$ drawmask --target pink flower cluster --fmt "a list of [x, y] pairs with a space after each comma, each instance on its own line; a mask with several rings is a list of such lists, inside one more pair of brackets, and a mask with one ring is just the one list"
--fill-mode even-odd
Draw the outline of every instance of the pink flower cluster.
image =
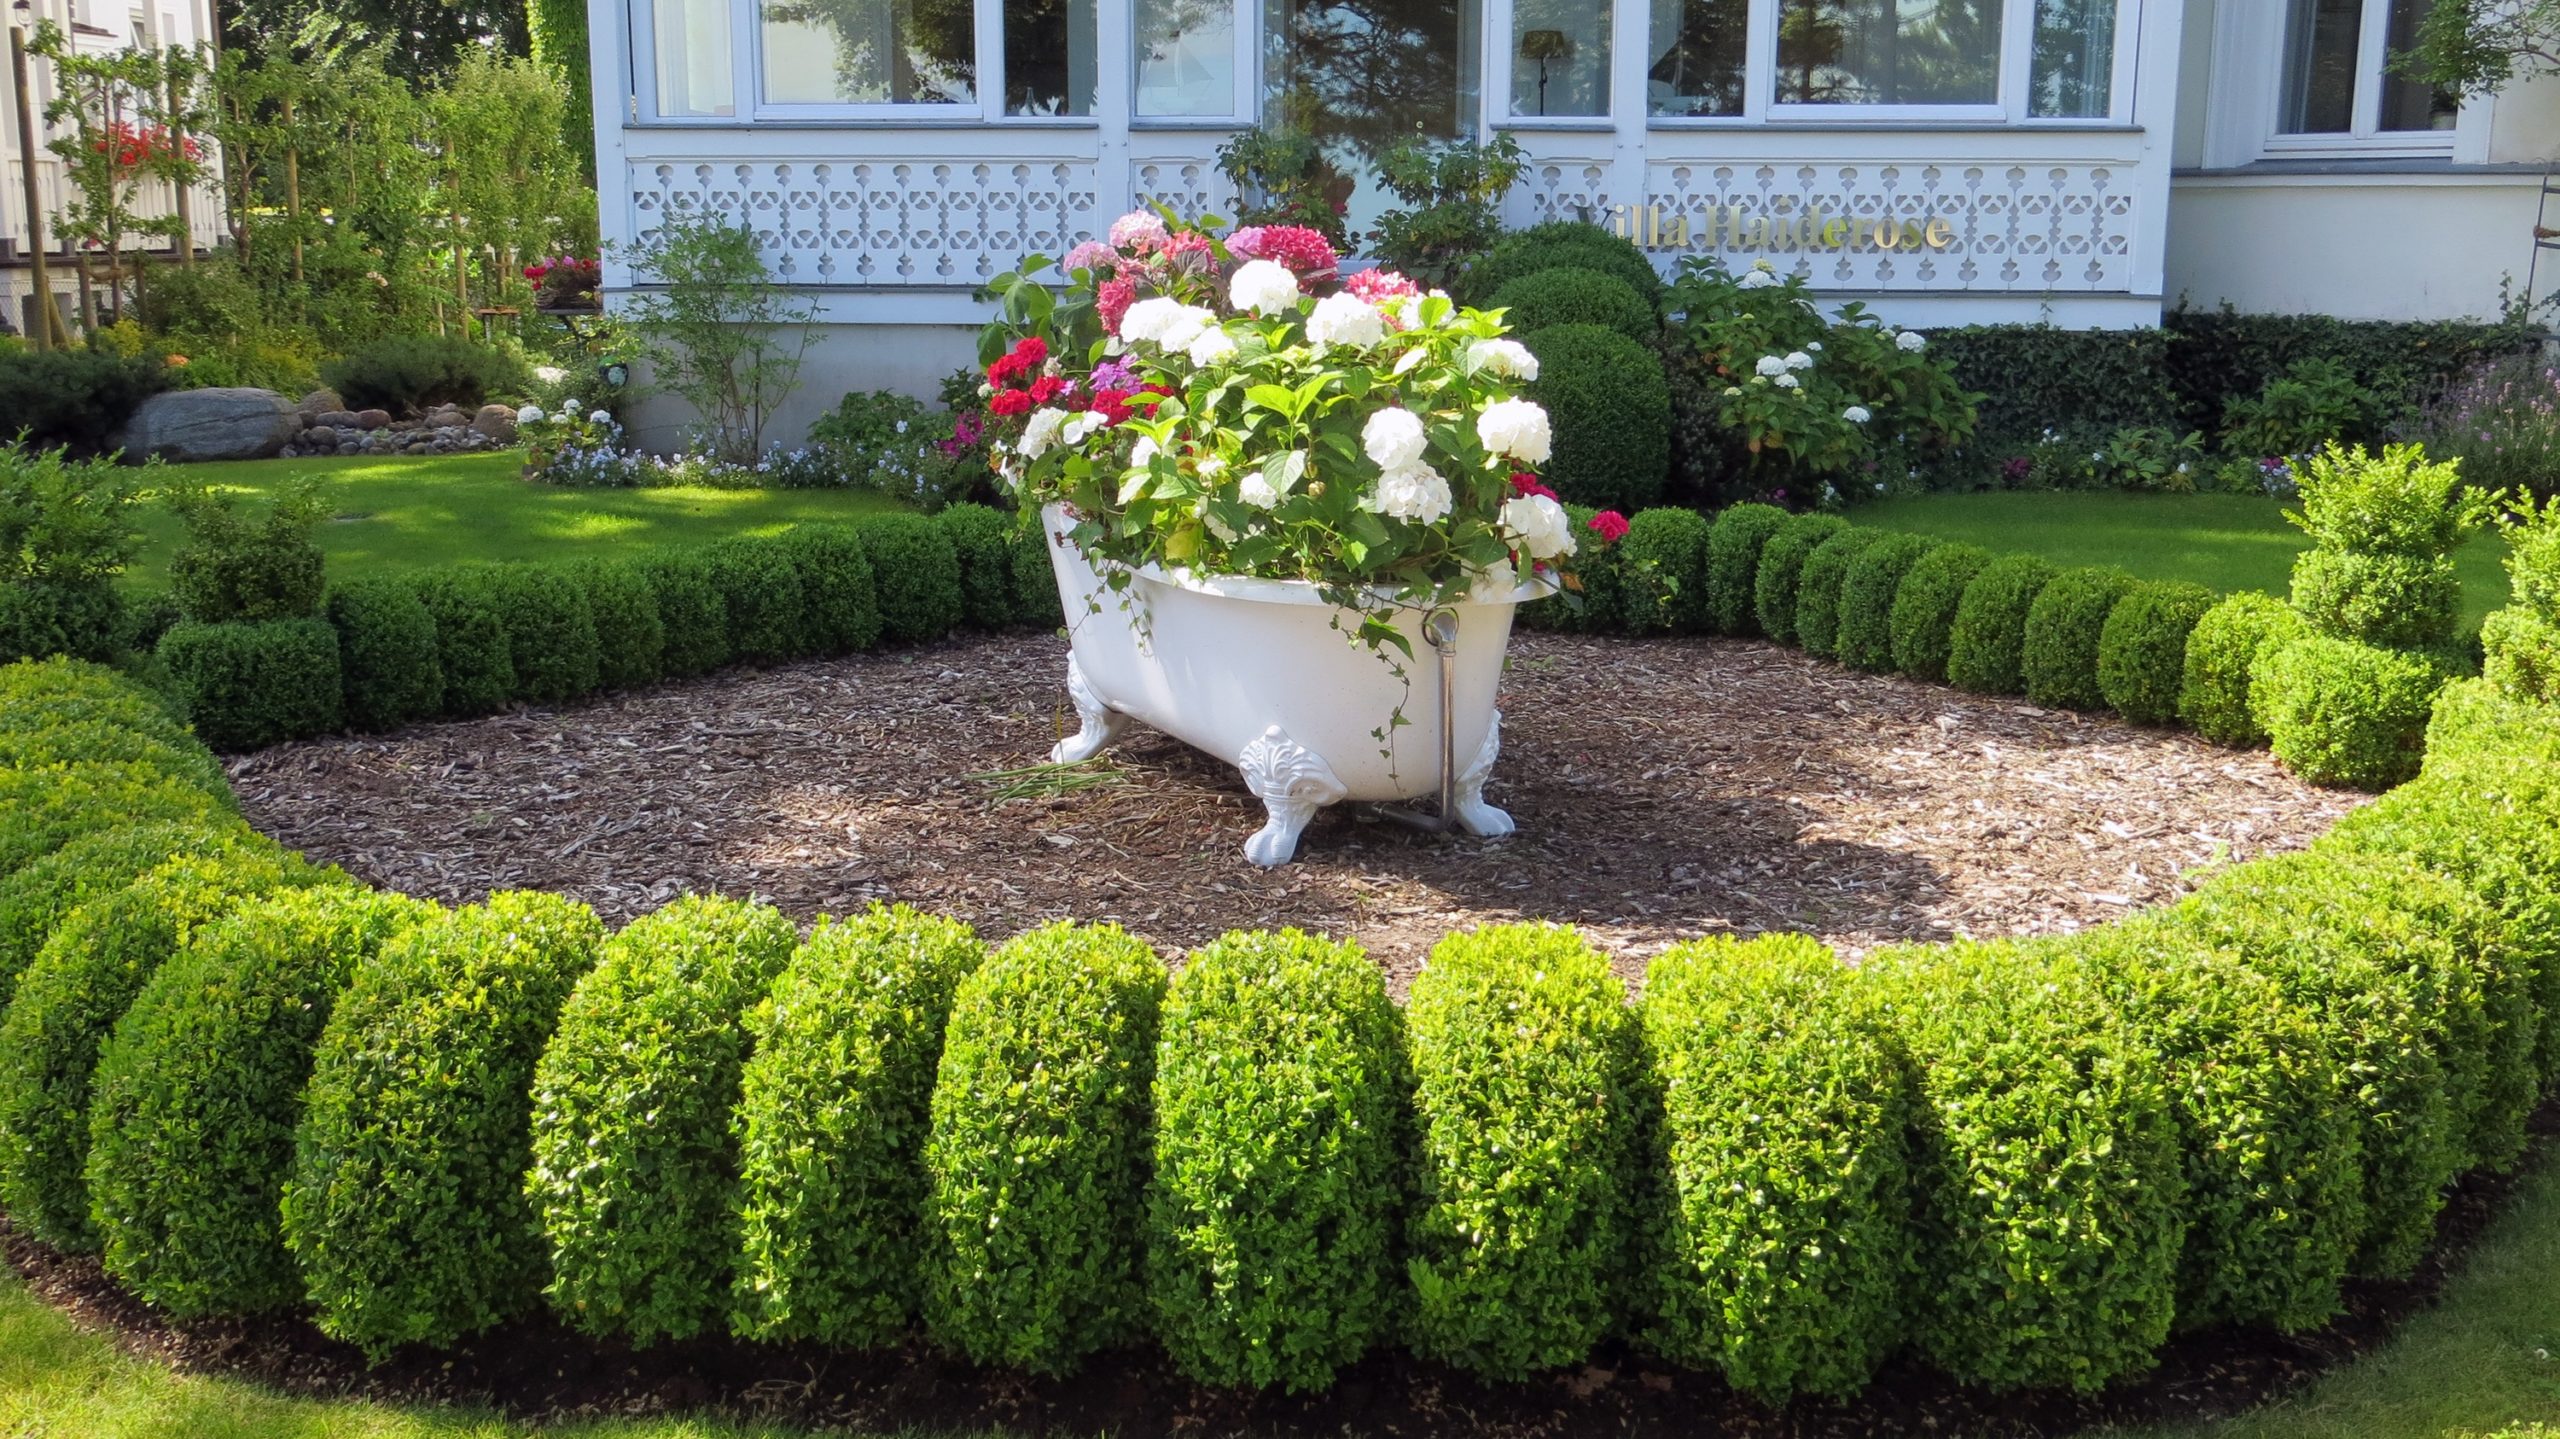
[[1372, 269], [1352, 275], [1344, 284], [1344, 289], [1364, 301], [1383, 307], [1391, 301], [1421, 294], [1418, 283], [1394, 270]]
[[1280, 225], [1239, 228], [1227, 238], [1229, 253], [1243, 259], [1267, 259], [1280, 263], [1307, 280], [1329, 277], [1339, 264], [1339, 256], [1324, 235], [1308, 227]]

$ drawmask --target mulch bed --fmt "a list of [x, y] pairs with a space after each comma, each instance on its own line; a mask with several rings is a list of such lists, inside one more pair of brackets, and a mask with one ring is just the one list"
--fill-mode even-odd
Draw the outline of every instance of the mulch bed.
[[1488, 795], [1521, 825], [1502, 841], [1417, 833], [1352, 805], [1329, 810], [1308, 829], [1295, 864], [1265, 873], [1242, 861], [1240, 846], [1263, 816], [1231, 766], [1143, 728], [1117, 746], [1089, 789], [1002, 802], [985, 774], [1036, 763], [1074, 719], [1063, 698], [1064, 641], [1039, 635], [983, 638], [640, 690], [583, 706], [276, 747], [233, 764], [235, 786], [260, 829], [375, 884], [458, 904], [513, 886], [565, 891], [620, 922], [689, 890], [761, 895], [802, 919], [892, 899], [968, 920], [992, 941], [1058, 918], [1116, 921], [1173, 953], [1235, 928], [1290, 925], [1359, 939], [1401, 989], [1437, 937], [1460, 926], [1538, 916], [1577, 923], [1613, 953], [1631, 983], [1653, 951], [1699, 933], [1805, 930], [1854, 955], [1882, 942], [2068, 931], [2176, 896], [2198, 869], [2302, 844], [2355, 802], [2292, 780], [2267, 755], [1934, 686], [1861, 675], [1761, 642], [1519, 636], [1503, 694], [1505, 750]]

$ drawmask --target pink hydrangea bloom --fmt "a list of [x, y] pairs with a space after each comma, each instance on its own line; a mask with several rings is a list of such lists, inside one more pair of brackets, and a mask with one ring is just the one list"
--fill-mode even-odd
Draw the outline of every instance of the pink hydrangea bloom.
[[1339, 256], [1323, 235], [1307, 226], [1281, 226], [1247, 227], [1231, 234], [1227, 242], [1230, 253], [1244, 258], [1270, 259], [1284, 265], [1304, 278], [1319, 278], [1330, 275], [1339, 263]]
[[1168, 238], [1168, 229], [1160, 216], [1148, 211], [1128, 213], [1112, 223], [1108, 233], [1109, 242], [1113, 247], [1147, 254], [1164, 245]]
[[1108, 269], [1121, 258], [1111, 246], [1101, 241], [1085, 241], [1072, 248], [1063, 260], [1063, 267], [1066, 271]]
[[1097, 311], [1106, 329], [1116, 335], [1123, 317], [1137, 298], [1137, 285], [1135, 279], [1117, 278], [1105, 282], [1098, 287], [1096, 299]]
[[1414, 281], [1398, 272], [1382, 269], [1371, 269], [1351, 276], [1344, 284], [1345, 290], [1373, 304], [1382, 305], [1389, 301], [1420, 294], [1420, 288]]

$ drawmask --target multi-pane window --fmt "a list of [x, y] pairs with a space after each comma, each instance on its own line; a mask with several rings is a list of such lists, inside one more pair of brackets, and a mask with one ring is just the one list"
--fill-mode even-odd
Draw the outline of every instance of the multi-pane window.
[[968, 0], [760, 0], [763, 101], [779, 105], [965, 105], [975, 103], [976, 45], [974, 13]]
[[2411, 45], [2430, 0], [2286, 0], [2283, 85], [2276, 126], [2279, 136], [2371, 138], [2452, 129], [2456, 113], [2455, 97], [2424, 83], [2399, 76], [2389, 69], [2388, 56]]
[[[1784, 113], [1809, 118], [1935, 110], [1995, 116], [2003, 110], [2036, 119], [2107, 118], [2113, 109], [2118, 0], [1771, 0], [1767, 30], [1754, 30], [1750, 0], [1650, 0], [1650, 39], [1645, 73], [1647, 113], [1663, 118], [1738, 117], [1754, 114], [1753, 87]], [[2031, 33], [2024, 74], [2014, 74], [2005, 38], [2014, 24]]]
[[1513, 0], [1510, 42], [1511, 89], [1510, 112], [1515, 117], [1591, 117], [1609, 114], [1612, 7], [1604, 0]]
[[1997, 103], [2003, 0], [1781, 0], [1777, 30], [1776, 101], [1783, 104], [1870, 105], [1984, 105]]
[[1134, 113], [1145, 118], [1224, 117], [1241, 114], [1238, 67], [1238, 0], [1134, 0], [1135, 83]]

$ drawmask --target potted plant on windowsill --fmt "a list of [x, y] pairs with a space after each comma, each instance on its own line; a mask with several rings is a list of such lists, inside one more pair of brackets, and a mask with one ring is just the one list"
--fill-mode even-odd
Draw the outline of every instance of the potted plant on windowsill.
[[[1043, 286], [1039, 256], [994, 283], [1004, 309], [983, 343], [996, 470], [1042, 519], [1071, 634], [1068, 687], [1083, 729], [1052, 752], [1060, 763], [1090, 758], [1135, 717], [1237, 765], [1269, 816], [1245, 852], [1258, 865], [1285, 864], [1316, 811], [1339, 800], [1402, 801], [1442, 793], [1444, 735], [1454, 782], [1448, 821], [1476, 835], [1509, 833], [1511, 820], [1481, 797], [1500, 744], [1495, 698], [1515, 605], [1553, 592], [1575, 547], [1568, 517], [1530, 469], [1548, 456], [1547, 416], [1515, 392], [1538, 363], [1495, 319], [1376, 269], [1332, 287], [1338, 257], [1320, 234], [1296, 227], [1251, 227], [1220, 239], [1162, 213], [1136, 213], [1065, 257], [1062, 289]], [[1450, 656], [1446, 728], [1435, 634]]]

